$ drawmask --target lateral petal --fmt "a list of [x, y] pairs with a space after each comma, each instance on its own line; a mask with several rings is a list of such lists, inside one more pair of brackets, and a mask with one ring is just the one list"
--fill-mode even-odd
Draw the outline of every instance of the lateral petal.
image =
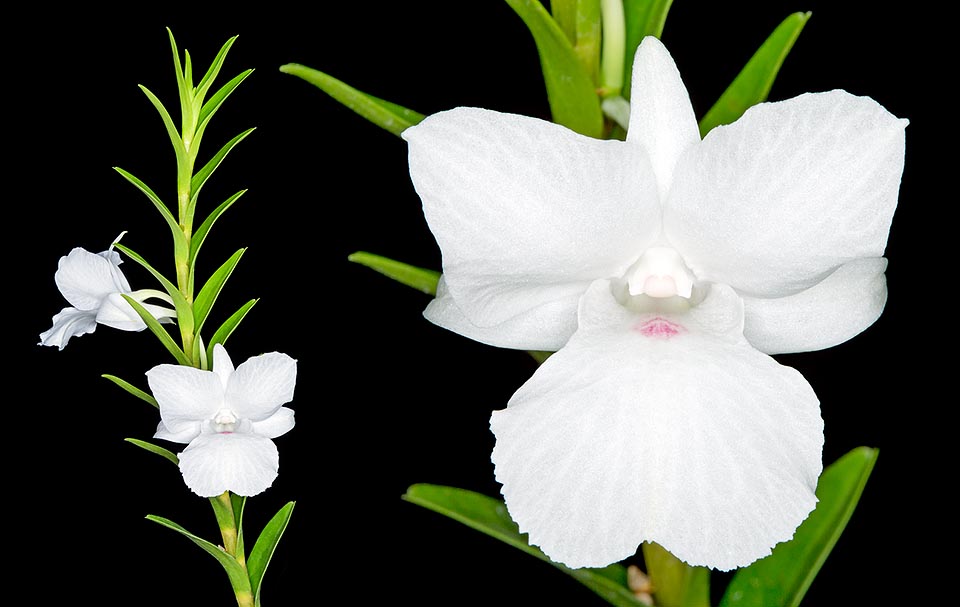
[[754, 347], [769, 354], [811, 351], [827, 348], [844, 342], [858, 334], [874, 323], [881, 314], [887, 298], [885, 271], [887, 264], [886, 258], [879, 257], [851, 261], [841, 266], [820, 282], [805, 290], [790, 296], [775, 298], [744, 297], [745, 315], [744, 334]]
[[[510, 514], [533, 543], [554, 560], [572, 567], [601, 567], [633, 555], [642, 541], [655, 541], [687, 563], [727, 570], [748, 564], [770, 553], [775, 544], [789, 539], [816, 504], [815, 489], [820, 471], [823, 429], [818, 400], [801, 374], [750, 347], [743, 339], [731, 339], [731, 328], [736, 326], [738, 300], [729, 289], [711, 290], [702, 314], [631, 314], [614, 302], [607, 282], [597, 281], [581, 303], [581, 326], [566, 346], [547, 360], [501, 411], [494, 412], [490, 423], [497, 440], [492, 457]], [[716, 333], [700, 324], [701, 320], [718, 323]]]
[[674, 168], [684, 150], [700, 141], [698, 125], [688, 93], [673, 59], [662, 43], [654, 36], [647, 36], [637, 48], [632, 69], [631, 106], [627, 141], [640, 143], [646, 150], [651, 160], [656, 177], [661, 201], [665, 199], [673, 179]]
[[256, 422], [265, 420], [276, 413], [281, 406], [293, 399], [297, 373], [296, 360], [285, 354], [273, 352], [252, 357], [240, 364], [230, 376], [227, 384], [225, 397], [230, 407], [239, 417]]
[[39, 345], [52, 346], [57, 346], [59, 350], [63, 350], [71, 337], [92, 333], [96, 328], [96, 316], [94, 312], [81, 310], [71, 307], [65, 307], [52, 318], [52, 327], [40, 334], [40, 340]]
[[582, 293], [593, 279], [621, 275], [660, 231], [660, 213], [653, 171], [642, 147], [619, 141], [595, 140], [543, 120], [473, 108], [459, 108], [430, 116], [402, 134], [408, 142], [411, 179], [422, 200], [425, 217], [442, 251], [444, 277], [449, 293], [467, 319], [477, 327], [490, 327], [529, 313], [536, 320], [544, 317], [535, 309], [565, 301], [568, 315], [574, 315], [573, 294]]
[[760, 297], [783, 297], [813, 286], [849, 259], [882, 257], [897, 200], [904, 160], [904, 131], [907, 121], [897, 118], [873, 100], [839, 91], [805, 94], [786, 101], [754, 105], [735, 123], [713, 129], [698, 146], [690, 149], [680, 160], [664, 214], [664, 226], [670, 240], [699, 279], [730, 284], [742, 294]]
[[193, 431], [196, 423], [209, 420], [224, 404], [223, 389], [215, 373], [182, 365], [162, 364], [147, 371], [148, 384], [159, 405], [161, 419], [163, 425], [171, 435], [179, 435], [184, 432]]
[[190, 489], [202, 497], [214, 497], [230, 490], [238, 495], [250, 497], [258, 494], [270, 487], [278, 475], [279, 455], [276, 446], [270, 439], [252, 434], [240, 433], [205, 433], [198, 436], [179, 454], [180, 468], [185, 482]]
[[445, 279], [442, 275], [437, 287], [436, 298], [429, 303], [423, 315], [433, 323], [459, 334], [483, 343], [504, 348], [556, 351], [563, 346], [576, 329], [576, 315], [570, 311], [575, 311], [582, 292], [582, 287], [570, 290], [569, 294], [553, 302], [544, 303], [498, 324], [487, 327], [481, 327], [473, 324], [460, 309], [449, 293]]
[[101, 254], [95, 254], [78, 247], [59, 260], [55, 281], [64, 298], [73, 306], [81, 310], [93, 310], [99, 307], [101, 301], [109, 294], [130, 291], [129, 285], [119, 268], [111, 259], [120, 260], [115, 251], [109, 259]]

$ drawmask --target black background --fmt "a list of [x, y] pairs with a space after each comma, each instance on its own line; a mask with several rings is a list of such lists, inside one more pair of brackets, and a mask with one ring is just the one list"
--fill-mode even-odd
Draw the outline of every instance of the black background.
[[[13, 580], [40, 604], [79, 600], [105, 605], [230, 605], [227, 577], [212, 559], [179, 535], [143, 519], [146, 514], [165, 516], [212, 540], [218, 536], [209, 504], [189, 492], [171, 464], [122, 441], [127, 437], [150, 439], [158, 417], [153, 409], [98, 377], [109, 372], [145, 387], [144, 371], [170, 359], [152, 335], [99, 328], [60, 351], [35, 345], [64, 303], [52, 279], [58, 259], [76, 245], [100, 252], [124, 229], [124, 242], [170, 276], [172, 256], [167, 228], [147, 200], [110, 167], [120, 166], [144, 180], [167, 201], [173, 199], [175, 161], [160, 119], [136, 84], [144, 84], [176, 113], [176, 88], [166, 26], [203, 71], [227, 37], [238, 34], [219, 83], [250, 66], [256, 70], [215, 116], [200, 153], [205, 160], [229, 138], [252, 125], [258, 129], [235, 149], [200, 196], [201, 214], [240, 188], [249, 190], [216, 226], [201, 255], [200, 273], [206, 275], [239, 246], [249, 248], [213, 312], [219, 320], [252, 296], [262, 299], [228, 344], [235, 363], [263, 351], [282, 351], [299, 360], [295, 429], [278, 440], [282, 470], [272, 489], [248, 502], [247, 531], [252, 535], [288, 499], [298, 504], [266, 578], [263, 604], [604, 604], [589, 591], [537, 560], [399, 498], [413, 482], [447, 484], [498, 495], [488, 455], [494, 440], [487, 427], [490, 411], [501, 408], [536, 367], [526, 354], [484, 346], [434, 326], [420, 317], [428, 297], [345, 260], [352, 251], [367, 250], [435, 269], [441, 260], [407, 175], [405, 144], [278, 67], [291, 61], [320, 69], [370, 93], [426, 114], [465, 104], [549, 118], [536, 50], [522, 22], [504, 2], [493, 2], [337, 3], [308, 10], [276, 1], [253, 11], [68, 9], [48, 14], [36, 4], [8, 42], [6, 165], [12, 280], [7, 288], [13, 385], [7, 400], [7, 552], [16, 562]], [[777, 357], [802, 371], [819, 395], [826, 426], [825, 463], [862, 444], [881, 448], [881, 456], [855, 516], [809, 592], [806, 605], [858, 605], [913, 600], [939, 589], [927, 543], [953, 532], [939, 516], [943, 488], [955, 478], [942, 470], [935, 428], [956, 397], [938, 386], [948, 354], [934, 349], [951, 325], [941, 289], [950, 276], [931, 226], [948, 201], [934, 165], [953, 118], [934, 109], [942, 80], [930, 17], [877, 11], [871, 2], [782, 1], [747, 4], [675, 2], [663, 34], [701, 116], [776, 24], [792, 11], [814, 11], [770, 95], [771, 100], [836, 88], [873, 97], [897, 116], [908, 117], [906, 169], [888, 246], [890, 299], [881, 320], [856, 339], [826, 351]], [[122, 266], [135, 289], [152, 285], [151, 278], [131, 261]]]

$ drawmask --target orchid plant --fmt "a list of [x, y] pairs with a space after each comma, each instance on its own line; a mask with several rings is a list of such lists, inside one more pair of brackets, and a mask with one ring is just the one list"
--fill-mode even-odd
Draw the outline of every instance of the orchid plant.
[[[496, 439], [492, 457], [503, 500], [447, 486], [413, 485], [404, 497], [554, 564], [614, 605], [710, 605], [710, 570], [735, 570], [721, 605], [798, 605], [856, 506], [878, 450], [860, 446], [823, 469], [823, 423], [815, 390], [798, 371], [780, 364], [771, 355], [819, 350], [852, 339], [879, 318], [886, 300], [884, 252], [903, 174], [906, 120], [894, 116], [876, 101], [837, 90], [768, 103], [767, 96], [782, 64], [811, 14], [792, 13], [775, 29], [712, 108], [698, 122], [678, 69], [660, 38], [672, 2], [659, 0], [571, 0], [550, 2], [505, 0], [529, 29], [539, 53], [552, 121], [462, 106], [428, 116], [353, 88], [323, 71], [296, 63], [280, 69], [313, 84], [358, 114], [408, 142], [410, 176], [442, 256], [442, 269], [427, 269], [361, 250], [349, 259], [434, 296], [423, 313], [428, 321], [484, 344], [529, 351], [542, 365], [489, 422]], [[646, 570], [621, 565], [640, 550]]]
[[[662, 38], [670, 0], [504, 0], [533, 36], [542, 69], [551, 120], [472, 107], [449, 108], [427, 115], [359, 90], [316, 68], [290, 63], [279, 69], [303, 80], [406, 143], [410, 179], [442, 257], [441, 268], [423, 268], [363, 250], [348, 258], [428, 295], [422, 315], [431, 323], [482, 344], [529, 353], [539, 367], [489, 419], [495, 442], [491, 456], [500, 497], [428, 483], [410, 485], [402, 499], [457, 521], [555, 567], [595, 592], [598, 600], [617, 606], [708, 607], [714, 571], [729, 572], [720, 607], [798, 606], [851, 517], [879, 454], [877, 449], [860, 445], [824, 467], [824, 425], [815, 386], [773, 356], [825, 349], [854, 338], [878, 319], [886, 303], [885, 250], [903, 172], [906, 123], [875, 100], [836, 89], [768, 102], [769, 90], [811, 13], [787, 14], [709, 111], [697, 119], [680, 72]], [[177, 84], [180, 125], [152, 91], [140, 87], [160, 116], [176, 155], [175, 200], [166, 199], [123, 168], [116, 171], [147, 198], [172, 235], [173, 274], [167, 275], [117, 238], [97, 254], [77, 246], [61, 258], [54, 279], [67, 304], [40, 335], [40, 344], [63, 351], [71, 340], [104, 327], [153, 333], [171, 359], [145, 370], [144, 383], [104, 374], [104, 378], [157, 410], [153, 439], [129, 438], [130, 443], [175, 464], [188, 490], [210, 502], [221, 536], [211, 541], [157, 514], [146, 518], [178, 533], [212, 556], [224, 568], [239, 607], [261, 606], [264, 573], [292, 517], [295, 501], [286, 502], [251, 543], [242, 526], [247, 499], [267, 491], [279, 475], [279, 454], [274, 439], [293, 429], [297, 360], [281, 352], [258, 353], [235, 365], [225, 344], [257, 302], [252, 298], [215, 324], [214, 305], [245, 251], [241, 247], [204, 278], [199, 253], [217, 220], [245, 193], [241, 190], [211, 208], [199, 203], [199, 192], [250, 128], [233, 137], [202, 162], [199, 150], [213, 115], [253, 70], [214, 87], [235, 37], [227, 41], [196, 84], [193, 63], [168, 30]], [[135, 290], [120, 267], [126, 258], [143, 268], [158, 284]]]
[[[174, 364], [160, 364], [145, 372], [150, 393], [131, 382], [112, 375], [103, 376], [158, 410], [157, 440], [188, 445], [177, 454], [160, 444], [132, 437], [126, 440], [177, 465], [188, 488], [211, 503], [221, 535], [220, 542], [206, 540], [165, 517], [151, 515], [147, 518], [182, 534], [215, 558], [226, 571], [239, 607], [260, 606], [263, 576], [291, 516], [295, 501], [288, 502], [269, 520], [248, 553], [242, 518], [247, 498], [265, 492], [278, 476], [279, 453], [272, 439], [294, 428], [294, 411], [284, 405], [293, 399], [297, 372], [297, 361], [285, 354], [274, 352], [253, 356], [235, 367], [223, 346], [257, 301], [251, 298], [210, 332], [213, 306], [244, 252], [239, 248], [208, 277], [197, 291], [199, 253], [216, 220], [242, 196], [242, 189], [209, 211], [196, 226], [200, 190], [233, 148], [254, 130], [250, 128], [229, 140], [202, 165], [198, 165], [200, 144], [213, 115], [252, 71], [247, 69], [215, 90], [214, 85], [236, 36], [227, 41], [196, 85], [190, 53], [184, 52], [183, 63], [173, 34], [168, 30], [174, 61], [181, 117], [179, 130], [158, 97], [146, 87], [140, 87], [161, 116], [176, 156], [176, 203], [170, 206], [140, 179], [120, 168], [116, 170], [147, 197], [172, 233], [174, 278], [170, 279], [117, 238], [105, 251], [94, 254], [78, 246], [60, 259], [54, 280], [69, 305], [53, 317], [52, 327], [40, 335], [40, 344], [63, 350], [74, 337], [92, 333], [99, 324], [126, 331], [151, 330], [174, 360]], [[120, 268], [123, 253], [153, 275], [161, 288], [133, 290]], [[145, 303], [149, 299], [162, 301], [163, 305]]]

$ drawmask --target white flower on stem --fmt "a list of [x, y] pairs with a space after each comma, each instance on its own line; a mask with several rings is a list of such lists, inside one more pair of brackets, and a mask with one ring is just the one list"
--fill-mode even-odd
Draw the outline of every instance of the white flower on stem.
[[656, 542], [687, 563], [725, 570], [750, 564], [790, 537], [816, 504], [815, 490], [822, 467], [823, 426], [817, 397], [801, 373], [777, 363], [769, 354], [817, 350], [848, 340], [876, 321], [886, 301], [884, 250], [903, 172], [905, 120], [896, 118], [871, 99], [835, 90], [752, 107], [734, 124], [718, 127], [701, 140], [690, 100], [671, 56], [658, 40], [647, 37], [636, 52], [627, 141], [595, 140], [546, 121], [468, 107], [441, 112], [406, 130], [411, 177], [443, 256], [443, 277], [425, 315], [436, 324], [490, 345], [555, 352], [490, 421], [497, 440], [492, 457], [508, 510], [528, 539], [554, 560], [572, 567], [603, 566], [632, 556], [641, 542]]
[[122, 295], [128, 295], [140, 303], [158, 320], [167, 321], [177, 317], [173, 309], [143, 302], [154, 297], [172, 304], [172, 300], [166, 293], [153, 289], [133, 291], [119, 266], [123, 262], [118, 253], [112, 249], [120, 237], [105, 251], [95, 254], [78, 247], [59, 260], [55, 281], [61, 293], [70, 305], [54, 316], [51, 328], [40, 334], [39, 345], [56, 346], [61, 350], [66, 346], [70, 338], [93, 332], [98, 323], [126, 331], [140, 331], [146, 328], [146, 324]]
[[201, 497], [214, 497], [228, 491], [244, 496], [253, 496], [267, 489], [277, 477], [279, 462], [278, 451], [272, 439], [294, 428], [294, 411], [282, 405], [293, 399], [297, 371], [296, 360], [285, 354], [274, 352], [253, 357], [235, 368], [224, 347], [216, 343], [213, 352], [213, 371], [208, 371], [182, 365], [162, 364], [147, 372], [149, 386], [159, 405], [161, 420], [154, 438], [189, 444], [179, 455], [180, 469], [187, 486]]

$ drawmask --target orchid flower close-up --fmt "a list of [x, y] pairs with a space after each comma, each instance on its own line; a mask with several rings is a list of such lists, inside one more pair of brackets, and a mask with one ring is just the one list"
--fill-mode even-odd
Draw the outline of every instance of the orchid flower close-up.
[[140, 331], [146, 328], [146, 324], [122, 295], [127, 295], [140, 302], [147, 311], [159, 320], [164, 321], [176, 318], [176, 312], [171, 308], [143, 303], [145, 299], [157, 298], [173, 305], [170, 297], [166, 293], [153, 289], [132, 291], [129, 283], [119, 267], [122, 260], [111, 244], [108, 250], [95, 254], [79, 247], [75, 248], [67, 255], [60, 258], [55, 278], [58, 289], [71, 306], [66, 307], [53, 317], [52, 327], [40, 335], [40, 345], [57, 346], [61, 351], [72, 337], [92, 333], [98, 323], [126, 331]]
[[202, 497], [214, 497], [229, 491], [248, 498], [269, 488], [278, 475], [279, 459], [278, 451], [272, 439], [284, 434], [294, 427], [294, 411], [282, 405], [293, 399], [297, 371], [296, 360], [285, 354], [274, 352], [252, 357], [235, 368], [223, 345], [215, 344], [213, 350], [213, 371], [208, 371], [181, 365], [161, 364], [147, 372], [149, 386], [159, 406], [161, 420], [154, 438], [189, 444], [179, 455], [180, 470], [188, 487]]
[[672, 57], [658, 39], [649, 36], [639, 45], [634, 62], [626, 141], [593, 139], [540, 119], [468, 107], [437, 113], [402, 133], [409, 146], [409, 172], [442, 255], [443, 276], [424, 316], [443, 327], [493, 346], [555, 352], [490, 420], [496, 440], [492, 458], [510, 516], [551, 559], [575, 568], [604, 566], [631, 556], [642, 542], [656, 542], [687, 563], [729, 571], [766, 556], [776, 544], [787, 540], [818, 503], [815, 492], [822, 467], [823, 426], [817, 395], [800, 373], [775, 361], [772, 354], [818, 350], [844, 342], [870, 326], [880, 316], [886, 300], [884, 252], [903, 172], [905, 120], [895, 117], [874, 100], [837, 90], [752, 106], [737, 122], [715, 128], [701, 139], [693, 107]]

